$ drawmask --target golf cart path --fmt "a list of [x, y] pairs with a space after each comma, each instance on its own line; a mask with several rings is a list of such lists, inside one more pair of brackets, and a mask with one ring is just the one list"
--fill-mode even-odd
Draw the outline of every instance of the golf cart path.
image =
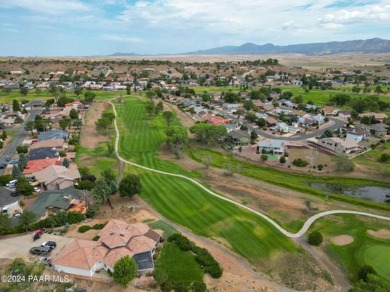
[[305, 234], [310, 227], [316, 220], [325, 216], [337, 214], [349, 214], [365, 216], [374, 218], [379, 219], [390, 221], [390, 217], [383, 216], [369, 213], [349, 210], [332, 210], [321, 212], [309, 218], [304, 224], [300, 230], [296, 233], [292, 233], [286, 230], [277, 223], [267, 216], [251, 208], [225, 197], [218, 194], [210, 190], [197, 181], [193, 179], [183, 175], [166, 172], [150, 168], [134, 163], [123, 158], [119, 154], [119, 142], [120, 136], [116, 118], [117, 116], [115, 105], [110, 101], [109, 103], [112, 105], [115, 116], [114, 124], [116, 133], [115, 146], [115, 153], [118, 159], [123, 162], [130, 165], [143, 169], [165, 175], [181, 178], [189, 181], [195, 184], [200, 188], [212, 195], [221, 199], [229, 202], [241, 208], [249, 211], [259, 216], [267, 221], [277, 229], [283, 234], [288, 237], [293, 238], [298, 238]]

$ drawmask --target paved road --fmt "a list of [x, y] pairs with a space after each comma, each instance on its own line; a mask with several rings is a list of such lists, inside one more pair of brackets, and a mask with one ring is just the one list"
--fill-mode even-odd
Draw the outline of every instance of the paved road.
[[[4, 164], [3, 163], [7, 164], [9, 163], [5, 161], [5, 157], [8, 156], [12, 157], [15, 154], [17, 146], [21, 145], [23, 141], [28, 133], [24, 129], [24, 122], [17, 130], [17, 131], [13, 140], [6, 148], [4, 152], [0, 157], [0, 164]], [[30, 112], [25, 122], [34, 120], [36, 115], [40, 114], [42, 111], [42, 109], [37, 109], [30, 111]], [[3, 175], [4, 171], [4, 169], [0, 169], [0, 175]]]
[[[347, 210], [335, 210], [325, 211], [317, 214], [309, 218], [304, 224], [301, 229], [296, 233], [292, 233], [286, 230], [273, 220], [264, 214], [249, 207], [241, 204], [235, 201], [217, 194], [205, 187], [197, 181], [191, 178], [187, 177], [183, 175], [166, 172], [150, 168], [134, 163], [130, 161], [126, 160], [119, 155], [119, 142], [120, 136], [117, 124], [117, 120], [115, 118], [114, 123], [116, 132], [115, 149], [115, 153], [119, 160], [127, 164], [140, 168], [161, 174], [177, 177], [187, 180], [197, 185], [197, 186], [210, 194], [223, 200], [231, 203], [243, 209], [245, 209], [259, 216], [271, 224], [283, 234], [288, 237], [293, 238], [298, 238], [305, 234], [310, 227], [316, 220], [320, 218], [328, 215], [339, 214], [351, 214], [365, 216], [390, 221], [390, 217], [372, 214], [364, 212], [355, 211]], [[112, 105], [115, 116], [117, 116], [116, 109], [113, 103], [109, 102]]]
[[263, 137], [273, 139], [282, 139], [288, 141], [299, 141], [304, 140], [318, 136], [320, 136], [327, 130], [333, 131], [344, 126], [345, 122], [339, 119], [331, 117], [329, 118], [332, 123], [330, 125], [318, 130], [316, 130], [306, 134], [304, 133], [299, 133], [293, 136], [289, 137], [285, 137], [278, 135], [274, 135], [269, 132], [262, 130], [258, 128], [254, 128], [251, 124], [232, 115], [227, 113], [224, 111], [219, 109], [215, 109], [219, 114], [236, 122], [236, 123], [240, 123], [246, 125], [249, 131], [255, 130], [257, 134]]

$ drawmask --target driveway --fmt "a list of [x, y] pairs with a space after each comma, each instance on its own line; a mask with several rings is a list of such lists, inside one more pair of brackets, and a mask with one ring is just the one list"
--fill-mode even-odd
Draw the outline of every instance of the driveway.
[[[31, 110], [27, 118], [23, 124], [19, 127], [12, 142], [7, 146], [0, 158], [0, 164], [4, 164], [3, 163], [7, 164], [9, 163], [5, 161], [5, 157], [8, 156], [12, 157], [16, 152], [16, 150], [17, 146], [21, 145], [23, 141], [28, 133], [28, 132], [24, 130], [24, 128], [25, 122], [32, 121], [34, 120], [36, 115], [40, 114], [42, 111], [42, 109], [34, 109], [36, 110]], [[5, 169], [0, 169], [0, 175], [3, 175]]]
[[58, 254], [63, 247], [69, 243], [73, 239], [66, 237], [60, 236], [44, 233], [39, 240], [34, 241], [32, 236], [33, 232], [30, 233], [0, 240], [0, 258], [6, 258], [13, 259], [17, 257], [32, 261], [40, 256], [35, 255], [31, 255], [29, 251], [31, 247], [39, 246], [46, 241], [54, 241], [57, 243], [57, 247], [53, 250], [50, 256], [51, 257]]

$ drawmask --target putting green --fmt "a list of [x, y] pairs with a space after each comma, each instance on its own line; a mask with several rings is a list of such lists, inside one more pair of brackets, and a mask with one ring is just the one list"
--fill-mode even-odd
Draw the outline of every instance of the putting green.
[[372, 266], [379, 275], [387, 279], [388, 280], [390, 280], [390, 245], [373, 245], [375, 246], [368, 247], [364, 252], [364, 260], [367, 264]]

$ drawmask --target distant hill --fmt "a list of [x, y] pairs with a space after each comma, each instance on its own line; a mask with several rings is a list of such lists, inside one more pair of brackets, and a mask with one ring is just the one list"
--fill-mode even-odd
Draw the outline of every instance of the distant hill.
[[138, 54], [132, 53], [126, 53], [119, 52], [115, 53], [107, 56], [112, 57], [117, 57], [132, 56], [138, 56]]
[[251, 54], [274, 54], [297, 53], [308, 55], [322, 55], [342, 53], [350, 53], [354, 52], [369, 53], [381, 53], [390, 52], [390, 40], [386, 40], [378, 38], [372, 38], [374, 39], [362, 40], [358, 40], [335, 42], [314, 43], [279, 46], [269, 43], [262, 45], [257, 45], [253, 43], [247, 43], [240, 46], [227, 46], [186, 53], [184, 54], [197, 55], [228, 55]]

